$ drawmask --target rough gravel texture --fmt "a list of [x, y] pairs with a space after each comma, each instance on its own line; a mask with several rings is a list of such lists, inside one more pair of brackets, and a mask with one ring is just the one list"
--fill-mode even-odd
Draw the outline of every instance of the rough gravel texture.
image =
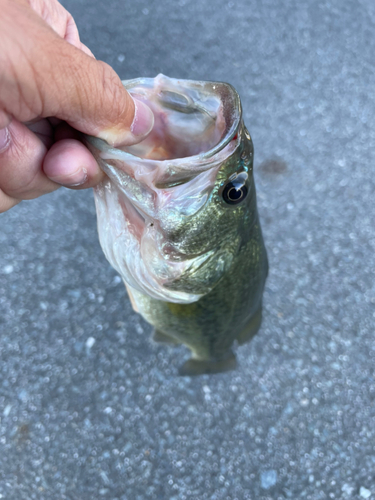
[[98, 241], [92, 192], [60, 191], [33, 202], [25, 202], [0, 217], [0, 500], [140, 500], [147, 499], [188, 500], [375, 499], [375, 333], [375, 212], [374, 193], [375, 111], [375, 11], [373, 0], [193, 1], [65, 0], [64, 5], [74, 14], [83, 40], [97, 56], [112, 65], [123, 78], [156, 75], [159, 71], [174, 77], [229, 81], [242, 96], [246, 122], [254, 140], [259, 208], [270, 260], [263, 327], [253, 342], [237, 349], [240, 367], [233, 373], [195, 378], [178, 378], [176, 369], [188, 355], [187, 349], [155, 345], [149, 340], [151, 329], [131, 308], [124, 287], [103, 256]]

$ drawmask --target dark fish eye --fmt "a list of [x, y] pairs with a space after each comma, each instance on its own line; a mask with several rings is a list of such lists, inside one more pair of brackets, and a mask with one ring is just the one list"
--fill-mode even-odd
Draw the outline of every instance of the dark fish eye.
[[223, 199], [227, 204], [231, 205], [235, 205], [240, 203], [246, 198], [248, 191], [246, 185], [241, 182], [237, 182], [235, 180], [227, 183], [224, 188], [222, 194]]

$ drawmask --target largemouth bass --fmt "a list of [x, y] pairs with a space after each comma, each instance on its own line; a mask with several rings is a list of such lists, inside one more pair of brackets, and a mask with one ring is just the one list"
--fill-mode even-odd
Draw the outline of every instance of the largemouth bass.
[[139, 144], [122, 150], [112, 148], [100, 139], [87, 137], [88, 145], [108, 177], [95, 190], [95, 195], [100, 243], [107, 258], [124, 280], [133, 306], [155, 329], [154, 340], [185, 344], [192, 352], [192, 356], [180, 369], [181, 374], [190, 375], [226, 371], [235, 367], [236, 360], [231, 347], [236, 340], [240, 345], [253, 337], [261, 325], [263, 290], [268, 271], [268, 262], [257, 211], [255, 186], [253, 178], [253, 147], [251, 137], [243, 124], [240, 97], [230, 84], [171, 79], [159, 74], [156, 78], [143, 78], [122, 82], [127, 90], [150, 107], [155, 115], [155, 125], [150, 135]]

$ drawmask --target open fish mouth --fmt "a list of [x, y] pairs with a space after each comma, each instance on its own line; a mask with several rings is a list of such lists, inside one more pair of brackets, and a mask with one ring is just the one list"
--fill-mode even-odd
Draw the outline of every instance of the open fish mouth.
[[[223, 83], [199, 82], [172, 79], [159, 75], [155, 78], [138, 79], [123, 82], [128, 91], [151, 108], [155, 117], [154, 128], [148, 137], [140, 143], [122, 150], [113, 148], [99, 138], [87, 137], [88, 146], [97, 159], [100, 166], [109, 177], [95, 189], [95, 195], [100, 243], [107, 258], [128, 285], [154, 298], [170, 302], [189, 303], [196, 301], [204, 294], [209, 292], [224, 272], [230, 260], [220, 249], [210, 247], [210, 241], [192, 251], [188, 244], [189, 232], [199, 227], [199, 213], [209, 201], [220, 167], [237, 149], [240, 141], [237, 132], [241, 119], [241, 109], [238, 95], [231, 85]], [[180, 237], [176, 238], [176, 229], [184, 226]], [[221, 264], [214, 267], [212, 262], [216, 257]], [[209, 274], [207, 267], [209, 263], [214, 270]]]

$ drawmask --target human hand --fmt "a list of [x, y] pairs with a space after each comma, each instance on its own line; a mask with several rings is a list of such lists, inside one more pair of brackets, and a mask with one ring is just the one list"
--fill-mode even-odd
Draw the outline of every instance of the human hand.
[[57, 0], [0, 0], [0, 213], [9, 209], [22, 200], [31, 199], [55, 190], [62, 185], [76, 189], [94, 187], [104, 176], [90, 152], [79, 140], [79, 132], [97, 136], [116, 146], [136, 144], [148, 135], [153, 125], [153, 114], [146, 105], [131, 98], [122, 85], [119, 78], [112, 68], [103, 62], [96, 60], [88, 48], [80, 42], [78, 30], [72, 17]]

